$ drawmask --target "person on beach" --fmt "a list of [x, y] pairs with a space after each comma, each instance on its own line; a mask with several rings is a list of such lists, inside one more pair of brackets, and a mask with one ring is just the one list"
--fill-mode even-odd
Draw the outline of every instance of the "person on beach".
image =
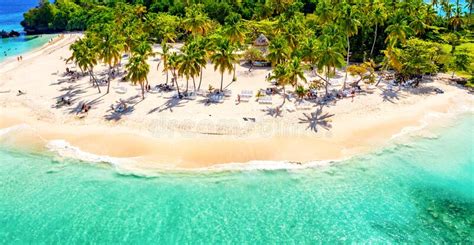
[[237, 104], [240, 104], [241, 100], [240, 94], [238, 94], [237, 97]]

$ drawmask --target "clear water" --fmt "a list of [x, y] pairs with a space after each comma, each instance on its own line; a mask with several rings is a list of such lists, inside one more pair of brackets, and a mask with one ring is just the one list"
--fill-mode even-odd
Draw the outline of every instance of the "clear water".
[[0, 150], [0, 243], [63, 243], [72, 244], [95, 243], [154, 243], [158, 244], [193, 243], [306, 243], [320, 241], [327, 243], [341, 242], [410, 243], [474, 243], [474, 114], [461, 119], [434, 138], [416, 138], [405, 144], [398, 144], [377, 152], [330, 166], [303, 170], [211, 172], [203, 173], [164, 173], [152, 178], [121, 174], [106, 165], [93, 165], [72, 160], [56, 160], [50, 155], [29, 153], [7, 149]]
[[[36, 6], [40, 0], [0, 0], [0, 30], [10, 31], [15, 30], [20, 32], [23, 29], [20, 23], [23, 19], [23, 13], [29, 9]], [[23, 35], [17, 38], [0, 39], [0, 62], [11, 57], [15, 57], [42, 46], [50, 40], [54, 35], [28, 36]]]

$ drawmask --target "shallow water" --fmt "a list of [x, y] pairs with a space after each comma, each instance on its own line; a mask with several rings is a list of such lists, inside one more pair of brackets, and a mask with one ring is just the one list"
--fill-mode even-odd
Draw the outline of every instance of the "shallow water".
[[442, 129], [437, 137], [418, 138], [372, 153], [329, 166], [300, 170], [203, 172], [195, 173], [162, 173], [152, 178], [139, 177], [132, 174], [125, 174], [106, 165], [93, 165], [73, 160], [62, 159], [46, 154], [36, 154], [7, 149], [0, 150], [0, 243], [145, 243], [216, 243], [229, 242], [269, 243], [322, 241], [327, 242], [442, 242], [474, 243], [474, 133], [472, 129], [474, 118], [472, 114], [459, 120], [448, 128]]
[[[0, 0], [0, 30], [10, 31], [15, 30], [21, 32], [23, 29], [20, 23], [23, 19], [23, 13], [29, 9], [36, 6], [39, 1], [37, 0]], [[23, 35], [17, 38], [0, 39], [0, 62], [11, 57], [15, 57], [42, 46], [50, 40], [54, 35], [28, 36]]]

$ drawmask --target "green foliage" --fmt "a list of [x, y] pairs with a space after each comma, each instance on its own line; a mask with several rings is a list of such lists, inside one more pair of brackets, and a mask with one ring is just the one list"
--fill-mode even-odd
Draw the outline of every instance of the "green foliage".
[[[472, 60], [464, 54], [473, 51], [460, 52], [462, 45], [472, 44], [471, 21], [454, 6], [444, 3], [440, 3], [447, 12], [446, 16], [439, 16], [430, 4], [421, 0], [399, 1], [376, 0], [370, 1], [292, 0], [118, 0], [57, 0], [52, 3], [46, 0], [41, 0], [38, 6], [25, 13], [22, 24], [29, 34], [80, 30], [86, 32], [85, 37], [72, 46], [74, 62], [93, 77], [93, 68], [100, 61], [109, 65], [109, 72], [120, 60], [124, 52], [130, 54], [130, 62], [127, 67], [131, 81], [143, 85], [149, 70], [145, 65], [138, 64], [153, 55], [151, 44], [161, 43], [163, 48], [160, 53], [164, 72], [171, 74], [177, 86], [177, 75], [193, 81], [198, 76], [202, 77], [202, 70], [209, 58], [221, 75], [220, 89], [223, 89], [224, 73], [234, 71], [240, 57], [236, 51], [245, 50], [243, 57], [248, 61], [269, 60], [274, 67], [272, 76], [281, 86], [290, 85], [296, 87], [305, 81], [304, 71], [309, 68], [318, 79], [318, 87], [324, 84], [327, 91], [334, 70], [355, 61], [363, 64], [349, 67], [346, 71], [358, 76], [366, 82], [374, 82], [375, 64], [366, 60], [383, 61], [383, 69], [392, 68], [403, 76], [408, 77], [448, 70], [447, 64], [454, 70], [469, 72], [472, 68]], [[184, 47], [179, 54], [171, 52], [169, 42], [184, 42]], [[263, 34], [267, 39], [263, 44], [253, 45], [255, 40]]]
[[439, 71], [442, 67], [443, 62], [447, 54], [443, 50], [442, 46], [439, 44], [414, 38], [407, 41], [403, 47], [399, 49], [398, 48], [394, 50], [394, 55], [401, 67], [393, 67], [402, 75], [406, 77], [411, 77], [431, 73], [435, 73]]
[[472, 56], [464, 50], [460, 50], [460, 52], [455, 53], [451, 65], [450, 63], [450, 68], [451, 68], [456, 71], [465, 72], [469, 72], [470, 70], [470, 65], [472, 61]]

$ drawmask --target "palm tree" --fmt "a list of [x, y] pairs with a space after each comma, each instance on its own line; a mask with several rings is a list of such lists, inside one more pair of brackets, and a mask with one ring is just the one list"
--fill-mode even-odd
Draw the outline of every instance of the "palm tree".
[[406, 21], [402, 21], [402, 22], [392, 24], [386, 28], [385, 32], [389, 33], [385, 41], [385, 42], [390, 44], [393, 48], [396, 44], [400, 43], [405, 44], [407, 40], [407, 35], [413, 30], [407, 25]]
[[[168, 84], [169, 72], [168, 57], [169, 59], [170, 53], [170, 47], [167, 43], [166, 40], [162, 40], [161, 46], [162, 50], [161, 52], [157, 52], [157, 54], [161, 56], [161, 58], [163, 65], [163, 72], [166, 72], [166, 80], [165, 84]], [[157, 68], [158, 69], [160, 64], [159, 63]]]
[[458, 27], [464, 24], [464, 22], [463, 18], [460, 17], [459, 13], [458, 13], [450, 19], [449, 22], [450, 25], [454, 27], [453, 28], [454, 32], [456, 32]]
[[173, 81], [174, 81], [177, 89], [178, 95], [179, 98], [181, 95], [177, 79], [177, 71], [179, 63], [179, 57], [177, 53], [174, 52], [170, 54], [167, 61], [168, 64], [167, 65], [169, 69], [170, 69], [173, 76], [172, 82]]
[[213, 53], [210, 57], [211, 62], [214, 64], [214, 70], [219, 70], [221, 76], [220, 91], [223, 91], [223, 76], [225, 71], [232, 72], [234, 68], [233, 64], [237, 62], [237, 57], [234, 53], [234, 47], [230, 43], [228, 39], [221, 38], [217, 43], [216, 48]]
[[375, 26], [374, 33], [374, 37], [370, 54], [371, 57], [373, 57], [373, 54], [375, 46], [378, 33], [378, 27], [379, 25], [383, 25], [384, 21], [387, 19], [387, 15], [384, 8], [383, 4], [377, 4], [371, 13], [372, 13], [372, 17], [371, 20], [372, 22]]
[[228, 38], [232, 44], [239, 46], [243, 44], [245, 42], [246, 36], [247, 30], [246, 32], [245, 26], [243, 22], [239, 20], [240, 21], [235, 21], [235, 23], [226, 23], [226, 24], [223, 28], [223, 32], [224, 36]]
[[[469, 9], [469, 16], [472, 16], [473, 9], [474, 5], [474, 1], [472, 0], [467, 0], [466, 3], [465, 8]], [[470, 19], [473, 17], [469, 18]]]
[[193, 72], [192, 67], [193, 63], [192, 58], [189, 54], [183, 53], [182, 53], [178, 55], [178, 60], [177, 71], [179, 76], [184, 76], [186, 79], [186, 89], [185, 94], [187, 94], [188, 90], [189, 78], [194, 75]]
[[100, 87], [95, 78], [93, 70], [95, 65], [97, 65], [98, 61], [98, 55], [96, 41], [91, 37], [86, 35], [86, 37], [80, 39], [75, 42], [70, 46], [70, 50], [72, 50], [72, 57], [68, 58], [66, 62], [73, 60], [78, 67], [83, 71], [88, 71], [91, 80], [93, 84], [97, 86], [99, 93], [101, 93]]
[[189, 78], [192, 78], [193, 82], [193, 87], [196, 91], [195, 76], [200, 73], [200, 69], [206, 62], [204, 56], [204, 52], [201, 48], [200, 50], [198, 44], [192, 41], [182, 48], [183, 53], [179, 55], [178, 64], [178, 74], [185, 76], [186, 80], [186, 93], [188, 90], [188, 86]]
[[409, 24], [409, 27], [413, 30], [416, 35], [419, 35], [424, 33], [427, 26], [424, 22], [424, 16], [420, 14], [415, 16], [413, 21]]
[[445, 13], [446, 17], [448, 20], [451, 19], [452, 14], [454, 5], [449, 2], [449, 1], [446, 0], [442, 2], [442, 8]]
[[[132, 50], [132, 56], [134, 55], [138, 55], [142, 56], [145, 60], [146, 61], [150, 56], [154, 56], [155, 54], [152, 49], [151, 45], [148, 41], [148, 35], [145, 34], [140, 36], [136, 39], [134, 48]], [[148, 86], [148, 79], [146, 79], [146, 86]]]
[[304, 74], [304, 69], [301, 63], [301, 58], [297, 57], [294, 57], [288, 64], [287, 74], [289, 81], [290, 84], [295, 88], [298, 84], [298, 80], [302, 80], [302, 81], [306, 82], [306, 78]]
[[108, 80], [107, 94], [109, 93], [110, 89], [111, 73], [112, 69], [120, 63], [121, 59], [121, 53], [124, 49], [123, 40], [121, 36], [117, 34], [116, 30], [113, 29], [112, 26], [107, 24], [108, 25], [101, 25], [100, 29], [97, 33], [99, 41], [98, 49], [99, 53], [99, 58], [105, 63], [109, 65]]
[[193, 7], [189, 7], [187, 8], [186, 9], [186, 13], [185, 18], [182, 23], [184, 28], [188, 31], [191, 32], [194, 37], [198, 34], [201, 35], [205, 35], [211, 28], [211, 22], [207, 15], [198, 8]]
[[267, 55], [267, 59], [271, 62], [273, 66], [280, 64], [284, 62], [289, 58], [290, 54], [290, 50], [288, 46], [288, 44], [286, 40], [280, 36], [276, 36], [270, 43], [269, 48], [268, 47], [269, 52]]
[[275, 80], [277, 81], [277, 85], [282, 87], [284, 95], [283, 96], [283, 102], [280, 107], [281, 107], [285, 104], [286, 100], [286, 93], [285, 86], [289, 84], [290, 84], [290, 80], [288, 74], [289, 76], [288, 67], [284, 64], [278, 64], [272, 71], [272, 73], [269, 79], [271, 80]]
[[331, 69], [343, 67], [344, 63], [344, 57], [340, 51], [340, 47], [339, 47], [328, 42], [323, 42], [318, 51], [318, 61], [317, 65], [319, 70], [325, 70], [326, 79], [323, 79], [325, 82], [325, 88], [326, 96], [328, 96], [328, 86], [330, 83], [329, 76]]
[[310, 37], [305, 40], [305, 41], [302, 48], [302, 55], [303, 61], [307, 62], [309, 65], [313, 73], [314, 74], [316, 66], [317, 66], [317, 59], [316, 55], [318, 54], [319, 44], [320, 46], [319, 41], [315, 38]]
[[199, 80], [198, 89], [198, 91], [201, 87], [203, 75], [203, 70], [206, 66], [211, 52], [214, 48], [213, 47], [215, 42], [210, 41], [210, 39], [203, 37], [198, 37], [193, 40], [194, 41], [196, 45], [196, 49], [199, 51], [196, 53], [196, 58], [199, 62], [200, 66], [199, 76], [200, 76]]
[[135, 84], [139, 84], [141, 88], [142, 94], [142, 99], [144, 99], [145, 89], [145, 83], [147, 80], [147, 76], [149, 72], [149, 65], [147, 62], [147, 57], [143, 55], [136, 53], [134, 53], [130, 59], [128, 65], [127, 63], [126, 67], [128, 71], [127, 77], [135, 86]]
[[[346, 65], [349, 65], [350, 51], [350, 37], [357, 34], [358, 32], [358, 28], [361, 24], [356, 15], [355, 8], [354, 9], [351, 5], [348, 5], [344, 6], [344, 15], [341, 22], [341, 25], [346, 35], [347, 54], [346, 59]], [[345, 78], [343, 84], [343, 88], [345, 88], [348, 74], [347, 69], [346, 71]]]

